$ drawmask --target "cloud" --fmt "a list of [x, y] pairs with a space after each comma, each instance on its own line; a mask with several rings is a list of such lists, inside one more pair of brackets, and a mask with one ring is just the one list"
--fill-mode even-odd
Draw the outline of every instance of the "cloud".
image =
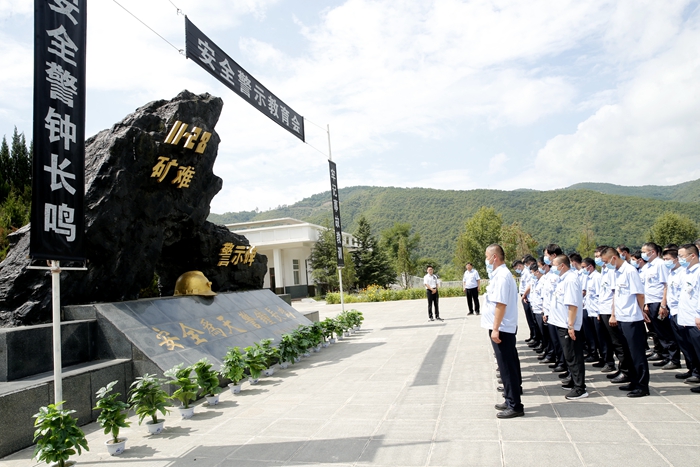
[[505, 164], [509, 159], [505, 153], [500, 153], [493, 156], [489, 161], [488, 174], [495, 174], [501, 171]]

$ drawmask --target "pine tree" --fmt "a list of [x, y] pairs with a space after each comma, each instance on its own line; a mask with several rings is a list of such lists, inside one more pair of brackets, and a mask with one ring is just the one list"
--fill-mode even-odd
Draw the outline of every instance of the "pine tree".
[[384, 286], [391, 284], [394, 280], [395, 275], [388, 258], [385, 252], [378, 244], [376, 240], [371, 234], [371, 226], [363, 215], [358, 221], [358, 226], [354, 234], [357, 241], [358, 248], [352, 252], [352, 256], [357, 276], [357, 283], [358, 287], [363, 288], [373, 284]]

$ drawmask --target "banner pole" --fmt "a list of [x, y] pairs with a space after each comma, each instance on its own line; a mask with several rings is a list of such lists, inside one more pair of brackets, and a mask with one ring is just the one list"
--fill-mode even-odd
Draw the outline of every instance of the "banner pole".
[[60, 261], [52, 260], [51, 263], [52, 287], [52, 310], [53, 332], [53, 350], [54, 372], [54, 403], [57, 404], [63, 401], [62, 390], [62, 371], [61, 348], [61, 327], [60, 304]]

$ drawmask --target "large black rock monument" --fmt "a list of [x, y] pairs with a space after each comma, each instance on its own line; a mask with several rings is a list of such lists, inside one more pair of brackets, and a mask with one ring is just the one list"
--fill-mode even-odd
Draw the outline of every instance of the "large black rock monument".
[[[220, 138], [214, 129], [223, 107], [222, 99], [207, 94], [197, 95], [184, 90], [173, 99], [154, 101], [140, 108], [120, 122], [86, 141], [85, 211], [87, 271], [61, 272], [61, 305], [76, 305], [100, 302], [117, 302], [139, 298], [140, 291], [153, 283], [154, 273], [159, 276], [162, 296], [172, 295], [177, 277], [186, 271], [199, 270], [212, 282], [212, 289], [216, 292], [261, 289], [267, 268], [267, 257], [257, 254], [246, 238], [206, 221], [210, 211], [210, 201], [222, 188], [222, 180], [212, 173]], [[49, 272], [29, 269], [29, 225], [11, 235], [10, 251], [0, 266], [0, 328], [49, 322], [51, 318], [51, 281]]]

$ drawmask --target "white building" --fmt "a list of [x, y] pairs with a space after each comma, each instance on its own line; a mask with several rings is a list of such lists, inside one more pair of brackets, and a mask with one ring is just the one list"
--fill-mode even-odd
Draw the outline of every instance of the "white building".
[[[314, 283], [311, 277], [311, 268], [309, 262], [311, 251], [318, 240], [320, 233], [325, 227], [290, 218], [275, 219], [231, 224], [224, 225], [233, 232], [245, 236], [249, 241], [251, 245], [256, 247], [258, 254], [266, 255], [268, 259], [268, 271], [264, 280], [264, 288], [269, 288], [279, 294], [284, 293], [289, 294], [294, 298], [301, 298], [315, 295]], [[343, 245], [351, 251], [356, 245], [356, 239], [351, 235], [343, 232]]]

